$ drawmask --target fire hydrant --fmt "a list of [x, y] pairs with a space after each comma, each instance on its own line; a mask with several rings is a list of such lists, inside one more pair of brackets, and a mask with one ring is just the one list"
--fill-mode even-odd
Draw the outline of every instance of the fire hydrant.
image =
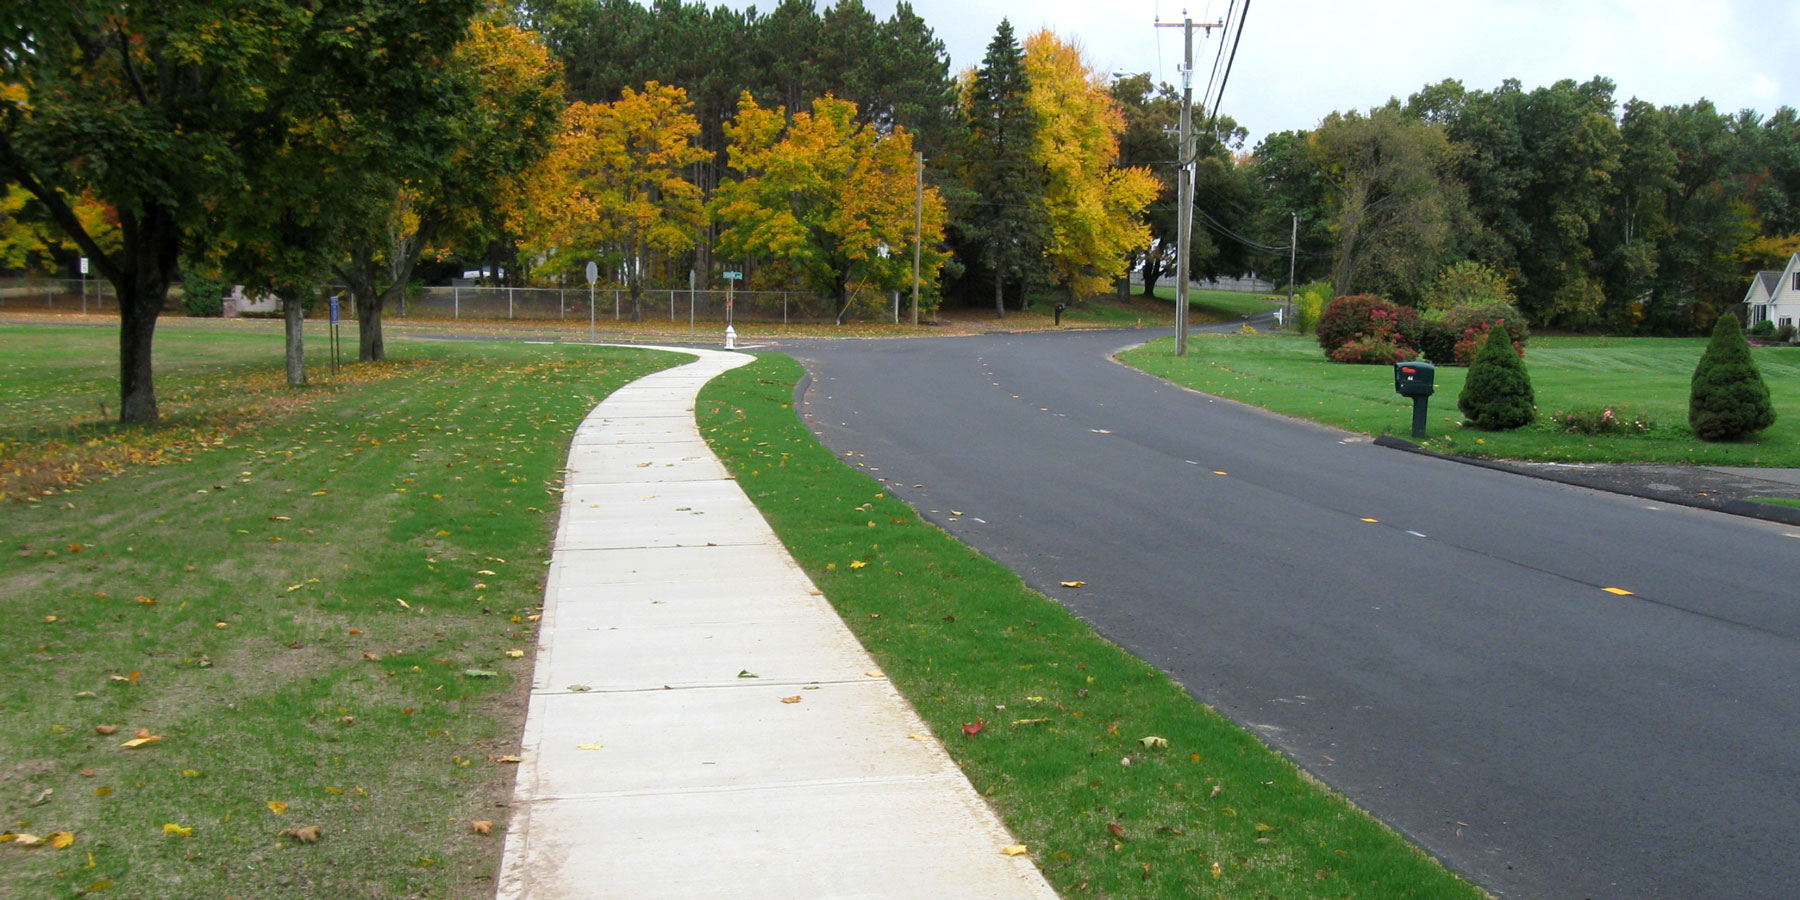
[[725, 332], [725, 349], [731, 350], [736, 348], [735, 342], [737, 336], [734, 327], [728, 325]]

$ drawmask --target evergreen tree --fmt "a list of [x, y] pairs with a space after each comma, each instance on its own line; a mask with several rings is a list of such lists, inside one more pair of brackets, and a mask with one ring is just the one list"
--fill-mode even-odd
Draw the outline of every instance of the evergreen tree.
[[1535, 417], [1534, 396], [1527, 371], [1515, 351], [1509, 330], [1496, 326], [1490, 332], [1487, 342], [1470, 366], [1458, 403], [1459, 408], [1474, 427], [1491, 430], [1508, 430], [1529, 424]]
[[1741, 439], [1772, 425], [1775, 419], [1769, 392], [1749, 353], [1749, 348], [1735, 314], [1725, 313], [1716, 322], [1711, 339], [1696, 368], [1691, 383], [1689, 422], [1696, 436], [1706, 441], [1724, 441]]
[[862, 107], [865, 118], [887, 131], [898, 124], [914, 134], [916, 147], [930, 159], [936, 159], [955, 139], [961, 123], [956, 111], [956, 82], [950, 75], [950, 62], [943, 43], [906, 0], [900, 0], [891, 19], [880, 24], [878, 32], [877, 76], [869, 97]]
[[996, 315], [1005, 316], [1004, 285], [1009, 279], [1022, 284], [1020, 308], [1025, 308], [1024, 287], [1042, 280], [1043, 252], [1048, 240], [1048, 221], [1044, 206], [1044, 187], [1033, 162], [1037, 124], [1025, 98], [1029, 87], [1022, 50], [1008, 21], [1003, 19], [970, 85], [967, 107], [969, 121], [968, 182], [976, 198], [961, 220], [992, 279]]

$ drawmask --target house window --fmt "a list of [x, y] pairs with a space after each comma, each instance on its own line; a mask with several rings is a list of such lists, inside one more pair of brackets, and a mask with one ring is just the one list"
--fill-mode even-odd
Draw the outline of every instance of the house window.
[[1793, 319], [1790, 317], [1780, 317], [1777, 324], [1779, 329], [1785, 329], [1791, 327], [1793, 323]]
[[1795, 272], [1793, 277], [1795, 290], [1800, 290], [1800, 271]]

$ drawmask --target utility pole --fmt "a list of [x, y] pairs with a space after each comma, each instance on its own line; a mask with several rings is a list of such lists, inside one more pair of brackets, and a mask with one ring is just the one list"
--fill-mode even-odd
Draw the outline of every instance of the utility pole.
[[[1189, 314], [1189, 264], [1193, 210], [1193, 192], [1194, 158], [1192, 118], [1193, 31], [1196, 26], [1184, 8], [1182, 23], [1155, 23], [1155, 27], [1181, 27], [1184, 33], [1184, 62], [1181, 70], [1183, 89], [1178, 156], [1178, 247], [1176, 301], [1176, 356], [1184, 356], [1187, 349], [1187, 329]], [[1223, 27], [1222, 23], [1203, 23], [1198, 26], [1209, 34], [1212, 28]]]
[[919, 308], [922, 231], [923, 171], [924, 158], [921, 152], [916, 154], [917, 173], [915, 211], [915, 238], [913, 260], [913, 275], [911, 317], [911, 324], [916, 327], [919, 323]]
[[1294, 313], [1295, 282], [1296, 274], [1297, 238], [1297, 211], [1291, 211], [1290, 268], [1289, 287], [1287, 305], [1284, 318], [1291, 323]]

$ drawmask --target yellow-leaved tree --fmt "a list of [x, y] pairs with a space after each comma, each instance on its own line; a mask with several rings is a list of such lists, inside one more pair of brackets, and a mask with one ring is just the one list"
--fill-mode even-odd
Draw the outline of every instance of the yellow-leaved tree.
[[1052, 232], [1046, 254], [1058, 280], [1074, 299], [1105, 290], [1125, 272], [1129, 254], [1149, 244], [1150, 232], [1143, 213], [1159, 192], [1161, 182], [1145, 167], [1118, 168], [1119, 136], [1125, 129], [1125, 116], [1102, 78], [1085, 62], [1079, 49], [1045, 29], [1029, 37], [1024, 44], [1025, 66], [1030, 86], [1025, 100], [1038, 122], [1034, 155], [1046, 177], [1045, 204]]
[[684, 176], [684, 169], [710, 155], [694, 143], [700, 128], [684, 89], [651, 81], [641, 92], [626, 88], [619, 100], [606, 104], [572, 103], [564, 114], [564, 129], [544, 162], [525, 180], [513, 224], [527, 248], [548, 254], [553, 263], [571, 264], [605, 249], [618, 261], [630, 293], [633, 321], [642, 321], [641, 296], [652, 254], [669, 257], [691, 249], [706, 215], [701, 190]]
[[914, 243], [919, 243], [921, 282], [934, 282], [945, 257], [941, 247], [946, 205], [935, 187], [923, 188], [921, 242], [915, 241], [918, 178], [911, 135], [898, 125], [886, 134], [856, 119], [857, 105], [828, 95], [813, 101], [812, 110], [787, 117], [785, 108], [764, 109], [745, 91], [736, 117], [728, 126], [730, 165], [741, 177], [720, 185], [714, 200], [716, 216], [723, 225], [718, 251], [727, 258], [769, 258], [786, 262], [816, 290], [833, 298], [840, 325], [857, 294], [852, 289], [898, 290], [911, 284]]

